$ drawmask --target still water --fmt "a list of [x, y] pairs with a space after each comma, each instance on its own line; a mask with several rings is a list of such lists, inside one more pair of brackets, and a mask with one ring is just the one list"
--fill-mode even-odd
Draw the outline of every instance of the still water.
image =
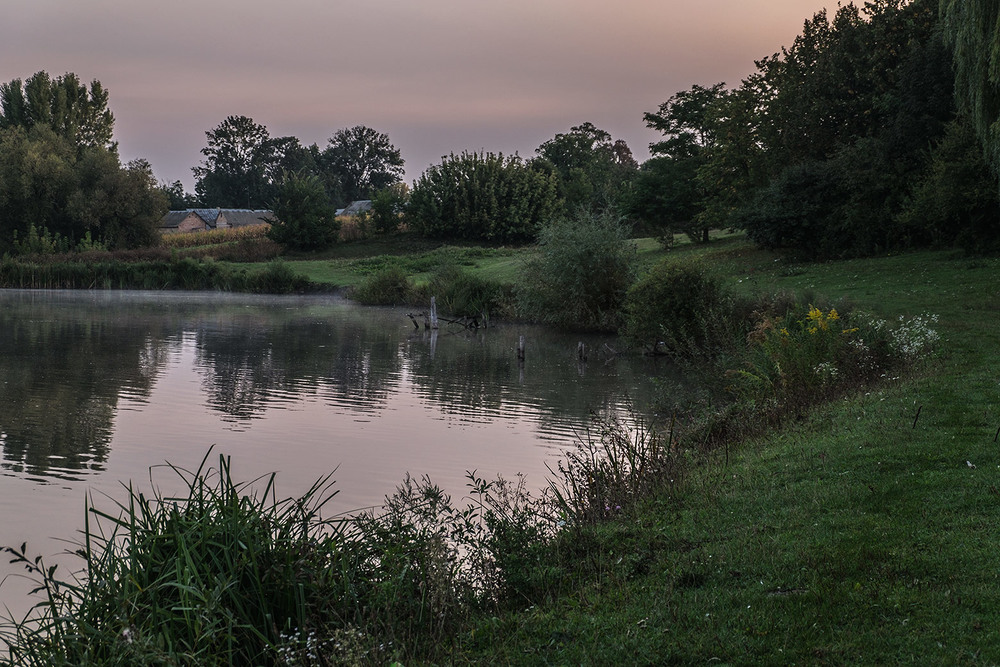
[[[281, 496], [299, 494], [323, 474], [336, 470], [336, 512], [375, 506], [407, 475], [427, 476], [460, 499], [465, 494], [465, 471], [476, 470], [482, 477], [526, 475], [529, 486], [543, 487], [551, 465], [586, 427], [590, 415], [647, 403], [653, 384], [649, 360], [615, 357], [604, 345], [615, 341], [556, 334], [530, 326], [506, 325], [472, 332], [446, 327], [436, 333], [415, 329], [405, 310], [362, 308], [332, 297], [258, 297], [212, 293], [40, 291], [0, 291], [0, 546], [28, 542], [31, 553], [51, 554], [66, 548], [83, 524], [84, 500], [89, 493], [98, 505], [126, 497], [121, 483], [150, 486], [150, 467], [166, 462], [194, 469], [207, 453], [232, 455], [234, 477], [245, 480], [274, 471]], [[18, 586], [8, 581], [0, 589], [0, 603], [8, 603]], [[526, 336], [526, 360], [521, 366], [515, 355], [518, 337]], [[155, 471], [152, 482], [169, 487], [174, 480], [162, 471]], [[588, 362], [577, 360], [577, 342], [588, 344]]]

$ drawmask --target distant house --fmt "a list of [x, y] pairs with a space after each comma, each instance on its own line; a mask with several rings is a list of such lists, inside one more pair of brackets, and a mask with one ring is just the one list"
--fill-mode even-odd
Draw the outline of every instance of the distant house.
[[337, 216], [353, 216], [365, 212], [370, 211], [372, 207], [372, 200], [355, 200], [343, 209], [339, 209], [335, 212]]
[[160, 222], [160, 231], [166, 233], [177, 233], [206, 231], [217, 229], [234, 228], [264, 224], [267, 218], [274, 217], [271, 210], [231, 209], [217, 209], [188, 209], [168, 212]]

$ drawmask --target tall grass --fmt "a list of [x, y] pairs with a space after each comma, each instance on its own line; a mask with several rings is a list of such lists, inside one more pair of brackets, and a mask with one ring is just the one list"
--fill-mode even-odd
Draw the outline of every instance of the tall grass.
[[212, 290], [259, 293], [285, 293], [305, 291], [310, 288], [308, 281], [295, 273], [281, 261], [268, 262], [262, 270], [252, 271], [242, 267], [235, 267], [213, 261], [185, 257], [172, 260], [144, 261], [75, 261], [32, 263], [7, 258], [0, 260], [0, 287], [11, 288], [74, 289], [167, 289]]

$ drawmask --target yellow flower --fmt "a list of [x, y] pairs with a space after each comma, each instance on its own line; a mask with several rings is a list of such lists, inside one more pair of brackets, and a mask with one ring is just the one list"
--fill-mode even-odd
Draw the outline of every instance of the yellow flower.
[[835, 320], [839, 319], [839, 315], [836, 309], [832, 309], [829, 313], [828, 318], [830, 320]]

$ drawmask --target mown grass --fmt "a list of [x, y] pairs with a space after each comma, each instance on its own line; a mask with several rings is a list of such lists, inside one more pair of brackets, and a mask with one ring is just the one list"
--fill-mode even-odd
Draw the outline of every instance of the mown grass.
[[525, 610], [486, 621], [466, 635], [462, 660], [522, 664], [996, 664], [1000, 659], [1000, 554], [997, 550], [1000, 462], [995, 439], [1000, 420], [995, 369], [1000, 361], [1000, 335], [995, 327], [998, 259], [963, 259], [945, 251], [789, 267], [784, 260], [736, 243], [729, 248], [695, 248], [734, 288], [789, 291], [849, 300], [889, 317], [926, 312], [939, 314], [940, 351], [914, 374], [894, 379], [825, 406], [771, 434], [745, 443], [738, 451], [693, 471], [680, 495], [655, 499], [622, 520], [590, 529], [575, 591], [557, 598], [526, 601]]
[[[779, 430], [735, 432], [728, 448], [698, 449], [671, 434], [654, 444], [600, 437], [554, 472], [556, 490], [545, 503], [525, 502], [522, 495], [478, 482], [480, 506], [457, 511], [431, 487], [405, 483], [384, 515], [370, 517], [358, 570], [368, 569], [349, 588], [371, 592], [353, 616], [325, 626], [328, 638], [357, 630], [355, 662], [379, 664], [393, 658], [419, 664], [992, 664], [1000, 663], [1000, 551], [996, 550], [1000, 501], [1000, 409], [995, 371], [1000, 363], [1000, 334], [994, 324], [1000, 305], [997, 259], [966, 259], [944, 251], [801, 266], [730, 236], [706, 246], [680, 245], [667, 252], [652, 246], [639, 249], [652, 266], [659, 258], [698, 259], [728, 287], [742, 294], [794, 292], [800, 305], [836, 302], [891, 319], [935, 312], [941, 340], [921, 364], [861, 382], [856, 393], [832, 393], [830, 401], [785, 414]], [[485, 257], [465, 256], [473, 273], [504, 257], [486, 250]], [[380, 259], [352, 266], [351, 271], [379, 270]], [[350, 662], [327, 645], [324, 660]], [[609, 469], [601, 462], [617, 457], [622, 463]], [[408, 270], [422, 269], [423, 252]], [[263, 649], [277, 662], [274, 643]]]

